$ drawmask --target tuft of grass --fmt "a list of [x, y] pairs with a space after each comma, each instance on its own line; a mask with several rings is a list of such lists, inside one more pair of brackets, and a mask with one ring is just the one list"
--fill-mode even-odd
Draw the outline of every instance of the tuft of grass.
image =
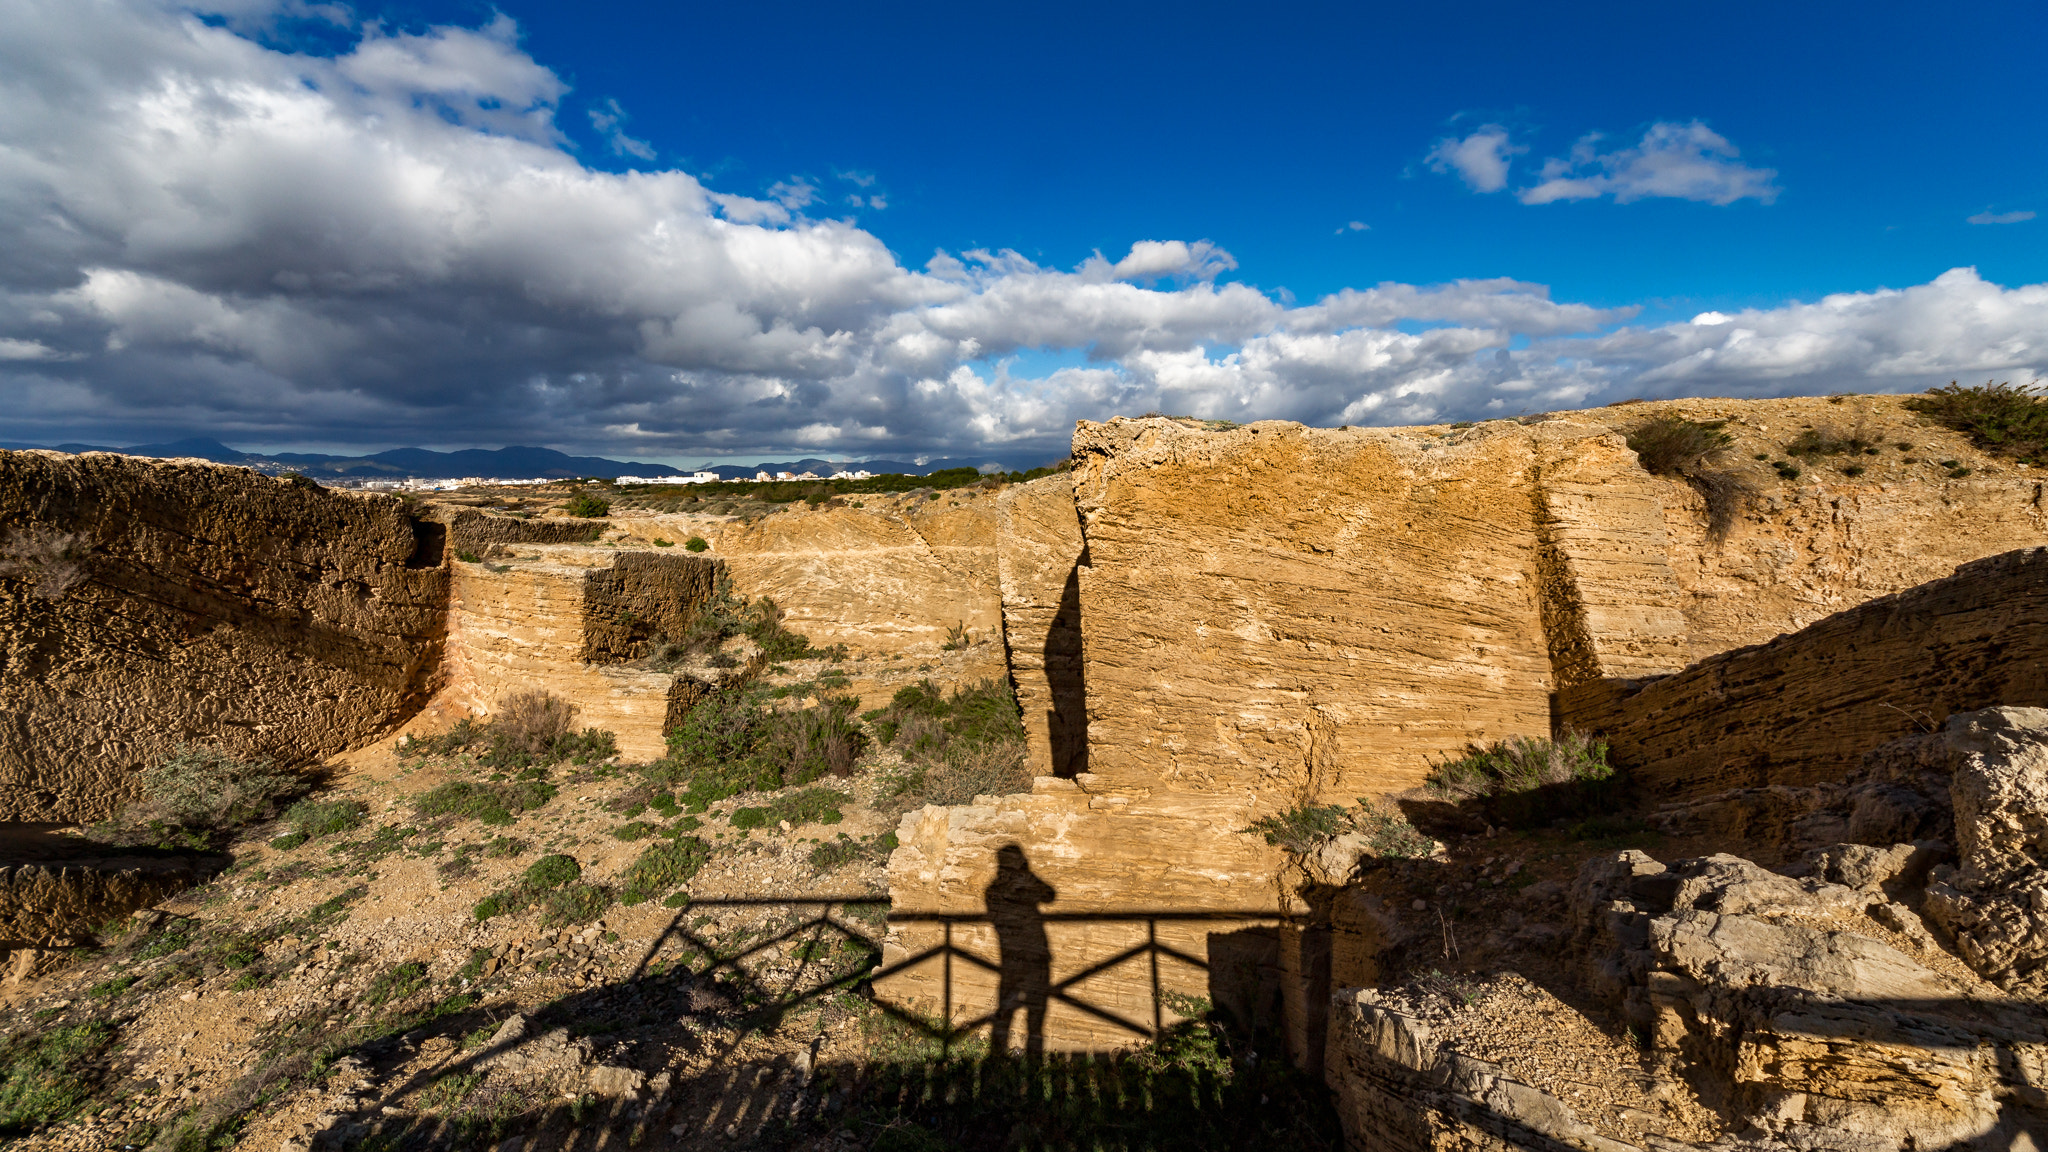
[[1734, 437], [1724, 430], [1728, 421], [1695, 421], [1670, 413], [1653, 416], [1626, 433], [1627, 446], [1634, 450], [1645, 469], [1655, 474], [1681, 477], [1702, 496], [1708, 515], [1708, 537], [1713, 540], [1723, 540], [1732, 528], [1746, 500], [1754, 494], [1750, 482], [1738, 473], [1721, 468]]
[[1785, 446], [1786, 455], [1812, 462], [1818, 458], [1842, 455], [1863, 455], [1868, 449], [1876, 448], [1876, 442], [1868, 439], [1860, 432], [1843, 432], [1830, 426], [1821, 426], [1803, 431]]
[[658, 831], [658, 826], [642, 821], [631, 821], [612, 830], [612, 837], [622, 841], [631, 842], [644, 839]]
[[1644, 468], [1654, 474], [1688, 476], [1721, 459], [1735, 438], [1724, 430], [1727, 421], [1694, 421], [1672, 413], [1665, 413], [1650, 418], [1626, 432], [1626, 443], [1637, 455]]
[[1296, 855], [1305, 855], [1348, 830], [1343, 807], [1334, 805], [1299, 805], [1287, 810], [1256, 820], [1241, 833], [1261, 835], [1267, 844], [1280, 847]]
[[542, 857], [527, 868], [522, 878], [523, 884], [533, 891], [544, 891], [558, 888], [578, 880], [581, 875], [581, 867], [574, 858], [563, 854], [553, 854]]
[[564, 886], [548, 894], [542, 902], [541, 925], [547, 928], [557, 928], [589, 922], [599, 917], [612, 902], [612, 895], [607, 889], [578, 881]]
[[1980, 387], [1963, 388], [1953, 381], [1949, 385], [1906, 400], [1904, 406], [1952, 430], [1963, 433], [1981, 450], [2031, 465], [2048, 463], [2048, 396], [2041, 385], [1986, 384]]
[[425, 964], [415, 961], [402, 963], [390, 967], [373, 979], [363, 994], [362, 1000], [368, 1007], [377, 1007], [389, 1002], [407, 999], [422, 989], [427, 981], [427, 969]]
[[657, 547], [665, 548], [674, 546], [674, 542], [660, 538], [655, 538], [652, 543]]

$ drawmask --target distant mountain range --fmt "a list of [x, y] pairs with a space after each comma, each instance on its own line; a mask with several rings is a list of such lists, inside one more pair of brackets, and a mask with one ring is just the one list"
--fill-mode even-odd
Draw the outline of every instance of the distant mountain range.
[[[485, 477], [506, 479], [640, 476], [653, 478], [688, 475], [687, 471], [666, 465], [570, 455], [548, 448], [515, 446], [494, 450], [473, 449], [447, 452], [405, 447], [365, 456], [288, 453], [257, 454], [243, 452], [204, 437], [166, 443], [116, 447], [78, 443], [44, 444], [0, 442], [0, 449], [50, 449], [71, 453], [103, 451], [158, 458], [199, 458], [219, 463], [246, 466], [271, 474], [293, 471], [322, 480]], [[837, 462], [808, 457], [798, 461], [704, 467], [725, 479], [752, 478], [757, 471], [830, 474], [841, 469], [920, 475], [945, 468], [977, 466], [965, 460], [939, 460], [920, 465], [897, 461]]]

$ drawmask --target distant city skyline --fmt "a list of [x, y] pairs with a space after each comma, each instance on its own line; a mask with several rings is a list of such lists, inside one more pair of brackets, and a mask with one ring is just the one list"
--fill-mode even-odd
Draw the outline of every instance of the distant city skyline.
[[1511, 416], [1645, 397], [1895, 392], [2048, 374], [2048, 131], [2031, 88], [2048, 9], [2011, 0], [1940, 10], [1894, 4], [1725, 5], [1705, 13], [1637, 4], [1287, 5], [777, 6], [571, 5], [555, 0], [0, 1], [0, 441], [136, 443], [201, 436], [275, 453], [526, 444], [678, 467], [794, 458], [973, 458], [1010, 465], [1062, 455], [1074, 421], [1159, 410], [1211, 418], [1385, 425]]

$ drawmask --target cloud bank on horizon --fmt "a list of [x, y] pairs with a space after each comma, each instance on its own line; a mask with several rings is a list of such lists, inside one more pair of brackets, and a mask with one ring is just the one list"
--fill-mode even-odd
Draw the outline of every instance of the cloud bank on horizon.
[[[273, 444], [528, 443], [647, 456], [802, 451], [1057, 454], [1076, 420], [1157, 409], [1223, 419], [1388, 424], [1509, 416], [1642, 397], [1916, 390], [1970, 375], [2030, 379], [2048, 369], [2048, 284], [2003, 287], [1960, 267], [1929, 282], [1655, 325], [1633, 323], [1638, 311], [1553, 300], [1545, 285], [1502, 279], [1348, 289], [1305, 304], [1224, 279], [1238, 261], [1210, 240], [1148, 240], [1070, 268], [1043, 267], [1012, 251], [941, 251], [912, 268], [854, 223], [805, 213], [838, 201], [794, 182], [761, 199], [721, 192], [681, 170], [606, 171], [581, 162], [554, 119], [566, 84], [520, 48], [512, 20], [408, 34], [364, 26], [353, 49], [331, 57], [282, 52], [238, 31], [265, 17], [260, 3], [212, 21], [151, 0], [0, 0], [0, 346], [0, 382], [14, 439], [181, 428]], [[1518, 182], [1514, 134], [1496, 123], [1436, 144], [1424, 162], [1483, 193], [1507, 191], [1529, 206], [1600, 197], [1770, 203], [1780, 186], [1702, 122], [1658, 122], [1624, 145], [1592, 133]], [[592, 119], [617, 156], [651, 157], [614, 103]], [[1085, 351], [1086, 361], [1029, 377], [1011, 357], [1036, 350]]]

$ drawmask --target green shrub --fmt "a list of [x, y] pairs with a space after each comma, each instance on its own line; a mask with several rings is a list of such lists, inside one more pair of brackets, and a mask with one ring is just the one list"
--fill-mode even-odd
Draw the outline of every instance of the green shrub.
[[602, 914], [612, 901], [610, 893], [605, 889], [579, 881], [566, 885], [547, 894], [542, 902], [541, 923], [543, 927], [556, 928], [589, 922]]
[[620, 902], [631, 907], [671, 891], [691, 880], [709, 859], [710, 849], [704, 841], [694, 836], [651, 846], [622, 873]]
[[[811, 708], [781, 712], [767, 708], [758, 690], [737, 688], [713, 693], [697, 703], [668, 734], [669, 760], [648, 770], [659, 779], [688, 782], [680, 800], [689, 811], [699, 812], [718, 800], [749, 791], [767, 791], [810, 782], [826, 775], [850, 776], [866, 745], [866, 736], [851, 717], [857, 705], [852, 699], [829, 699]], [[672, 816], [676, 799], [667, 800]]]
[[278, 850], [288, 851], [296, 848], [307, 842], [310, 838], [303, 832], [292, 832], [273, 838], [270, 842], [271, 847]]
[[557, 793], [555, 787], [542, 781], [519, 781], [503, 785], [451, 780], [417, 797], [414, 802], [415, 812], [423, 817], [447, 816], [474, 819], [487, 825], [502, 826], [512, 824], [518, 814], [544, 806]]
[[141, 773], [139, 800], [126, 804], [112, 820], [92, 827], [87, 834], [105, 843], [205, 849], [223, 843], [241, 828], [271, 817], [281, 799], [304, 785], [300, 777], [276, 769], [268, 760], [239, 760], [216, 748], [180, 745], [168, 760]]
[[1969, 437], [1976, 448], [2028, 464], [2048, 463], [2048, 399], [2040, 385], [2015, 386], [2009, 383], [1994, 385], [1987, 381], [1985, 386], [1964, 388], [1955, 383], [1906, 400], [1905, 407]]
[[367, 818], [368, 806], [360, 800], [339, 800], [319, 801], [308, 798], [300, 801], [286, 811], [285, 820], [296, 832], [309, 839], [345, 832], [360, 826]]
[[1299, 805], [1282, 812], [1256, 820], [1241, 832], [1261, 835], [1267, 844], [1277, 846], [1297, 855], [1306, 855], [1322, 844], [1349, 830], [1343, 807], [1332, 805], [1319, 806]]
[[587, 764], [618, 755], [614, 734], [591, 727], [579, 733], [570, 731], [575, 706], [546, 692], [526, 692], [507, 695], [490, 720], [480, 723], [467, 716], [438, 736], [414, 737], [400, 743], [397, 751], [404, 756], [449, 756], [475, 750], [483, 766], [509, 772], [564, 762]]
[[585, 518], [602, 518], [608, 516], [611, 506], [610, 502], [591, 493], [577, 492], [564, 506], [564, 511], [572, 517]]
[[657, 826], [643, 821], [631, 821], [612, 830], [612, 835], [621, 841], [632, 842], [647, 838], [658, 830]]
[[892, 832], [861, 838], [849, 837], [842, 833], [839, 839], [818, 844], [809, 855], [809, 862], [816, 872], [824, 872], [854, 863], [884, 861], [899, 845], [896, 833]]
[[748, 830], [766, 827], [769, 821], [766, 807], [740, 807], [733, 810], [729, 820], [731, 826], [736, 829]]
[[655, 546], [665, 548], [674, 546], [674, 542], [661, 538], [657, 538], [652, 541]]
[[1464, 756], [1433, 765], [1425, 780], [1425, 788], [1443, 798], [1456, 802], [1475, 801], [1509, 827], [1526, 827], [1558, 816], [1581, 814], [1611, 806], [1618, 795], [1619, 780], [1608, 761], [1606, 744], [1569, 729], [1559, 739], [1516, 737], [1470, 748]]
[[538, 892], [562, 887], [579, 879], [581, 875], [580, 864], [572, 857], [561, 854], [553, 854], [540, 858], [525, 871], [522, 882], [529, 888]]
[[928, 680], [899, 689], [888, 707], [870, 714], [877, 739], [896, 748], [906, 760], [908, 768], [884, 784], [881, 796], [885, 811], [900, 811], [926, 804], [966, 804], [979, 795], [1005, 795], [1030, 789], [1031, 775], [1026, 763], [1021, 711], [1007, 681], [990, 679], [956, 689], [950, 698]]
[[694, 553], [700, 553], [706, 551], [709, 547], [708, 542], [700, 536], [693, 535], [684, 544], [685, 548]]

